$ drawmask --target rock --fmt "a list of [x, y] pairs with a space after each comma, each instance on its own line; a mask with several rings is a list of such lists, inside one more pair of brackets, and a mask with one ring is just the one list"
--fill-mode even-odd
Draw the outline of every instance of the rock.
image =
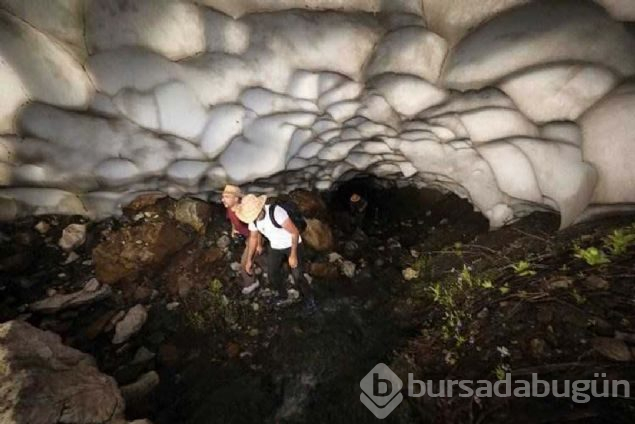
[[628, 333], [617, 331], [615, 333], [615, 338], [619, 340], [625, 341], [627, 343], [631, 344], [635, 344], [635, 333]]
[[341, 262], [340, 267], [341, 270], [344, 275], [349, 278], [353, 278], [355, 276], [356, 266], [353, 262], [346, 260]]
[[44, 221], [39, 221], [34, 228], [41, 234], [46, 234], [49, 230], [51, 225]]
[[106, 285], [99, 286], [99, 282], [95, 279], [91, 279], [82, 290], [73, 293], [65, 294], [56, 294], [52, 296], [34, 303], [30, 305], [30, 310], [36, 312], [47, 314], [52, 314], [64, 310], [92, 304], [98, 302], [111, 296], [112, 292], [110, 286]]
[[121, 310], [114, 315], [108, 324], [104, 329], [107, 332], [109, 332], [115, 328], [116, 324], [122, 320], [125, 317], [126, 313], [125, 311]]
[[154, 192], [152, 193], [146, 193], [138, 196], [133, 199], [130, 203], [123, 207], [124, 212], [128, 215], [132, 216], [138, 213], [150, 210], [155, 210], [157, 209], [152, 207], [156, 205], [158, 201], [167, 197], [165, 193]]
[[180, 303], [178, 302], [171, 302], [167, 304], [166, 307], [167, 310], [170, 311], [176, 310], [180, 305]]
[[176, 203], [175, 212], [175, 219], [182, 223], [190, 226], [195, 229], [198, 233], [203, 234], [211, 217], [211, 208], [208, 203], [194, 199], [185, 198], [180, 200]]
[[98, 290], [100, 286], [99, 282], [96, 278], [92, 278], [85, 284], [84, 289], [85, 291], [90, 292], [94, 292]]
[[410, 281], [419, 277], [419, 272], [415, 270], [412, 268], [408, 267], [401, 272], [403, 276], [406, 281]]
[[220, 249], [224, 249], [228, 248], [231, 243], [231, 239], [229, 236], [225, 235], [224, 235], [220, 237], [219, 237], [216, 243], [216, 244]]
[[76, 253], [73, 251], [71, 251], [64, 262], [63, 261], [63, 265], [67, 265], [75, 261], [81, 257]]
[[113, 344], [121, 344], [125, 342], [142, 328], [147, 318], [147, 311], [143, 305], [136, 305], [127, 312], [123, 319], [116, 324], [115, 334], [112, 340]]
[[582, 281], [583, 286], [590, 290], [607, 290], [609, 287], [609, 283], [604, 279], [600, 277], [595, 275], [591, 275]]
[[343, 260], [343, 257], [339, 254], [335, 252], [332, 252], [328, 255], [328, 259], [330, 263], [339, 262]]
[[624, 341], [614, 338], [601, 337], [592, 338], [592, 346], [598, 353], [607, 358], [612, 360], [621, 362], [630, 361], [633, 359], [630, 350], [624, 342]]
[[108, 311], [102, 315], [94, 321], [84, 330], [83, 335], [89, 340], [93, 340], [99, 336], [103, 332], [104, 332], [106, 327], [111, 321], [116, 314], [116, 311]]
[[144, 346], [142, 346], [136, 352], [132, 362], [134, 364], [143, 364], [148, 362], [152, 360], [156, 357], [155, 353], [149, 350]]
[[106, 423], [119, 424], [124, 423], [124, 402], [114, 380], [97, 369], [94, 359], [88, 355], [63, 345], [58, 335], [40, 330], [24, 322], [18, 321], [10, 321], [0, 325], [0, 357], [2, 357], [2, 377], [0, 381], [0, 390], [3, 394], [3, 406], [0, 411], [0, 422], [41, 423]]
[[[93, 251], [93, 260], [98, 280], [107, 284], [113, 284], [122, 281], [128, 282], [134, 280], [143, 270], [149, 270], [160, 263], [174, 253], [178, 251], [189, 241], [189, 237], [170, 222], [146, 222], [133, 227], [125, 227], [118, 231], [111, 233], [107, 240], [99, 244]], [[137, 240], [141, 240], [141, 244], [136, 244]]]
[[59, 246], [66, 251], [70, 251], [80, 246], [85, 242], [86, 238], [86, 225], [80, 224], [71, 224], [63, 230], [63, 234], [58, 243]]
[[328, 215], [328, 211], [327, 207], [319, 193], [305, 190], [295, 190], [289, 194], [290, 199], [297, 205], [300, 212], [307, 218], [323, 218]]
[[121, 387], [121, 393], [127, 404], [128, 403], [134, 403], [143, 400], [158, 386], [160, 381], [158, 373], [155, 371], [150, 371], [143, 375], [135, 382]]
[[547, 282], [547, 289], [549, 290], [568, 289], [573, 285], [573, 281], [569, 278], [565, 277], [557, 277]]
[[307, 245], [315, 250], [323, 252], [332, 249], [334, 245], [333, 235], [330, 226], [322, 221], [310, 218], [306, 220], [307, 222], [307, 227], [302, 234], [302, 239]]

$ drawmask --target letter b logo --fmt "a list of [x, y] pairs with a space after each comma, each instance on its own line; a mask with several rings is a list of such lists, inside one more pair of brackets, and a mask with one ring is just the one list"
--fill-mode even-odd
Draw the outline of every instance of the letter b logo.
[[403, 400], [403, 396], [400, 392], [403, 386], [402, 380], [385, 364], [381, 363], [377, 365], [361, 380], [360, 385], [362, 392], [359, 398], [362, 402], [377, 418], [382, 419], [386, 418]]

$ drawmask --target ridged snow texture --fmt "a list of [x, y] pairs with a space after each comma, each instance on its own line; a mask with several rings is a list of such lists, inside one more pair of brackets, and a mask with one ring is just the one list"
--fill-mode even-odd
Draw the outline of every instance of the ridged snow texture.
[[298, 0], [105, 0], [85, 2], [81, 0], [0, 0], [0, 215], [2, 219], [38, 213], [79, 213], [94, 217], [111, 216], [138, 193], [159, 190], [174, 195], [205, 195], [229, 182], [242, 184], [247, 191], [269, 192], [304, 187], [325, 188], [362, 172], [451, 191], [467, 198], [497, 227], [537, 207], [560, 211], [564, 228], [596, 208], [623, 208], [635, 202], [635, 84], [628, 78], [635, 73], [635, 38], [622, 21], [635, 18], [631, 0], [561, 1], [485, 0], [477, 12], [469, 0], [382, 1]]

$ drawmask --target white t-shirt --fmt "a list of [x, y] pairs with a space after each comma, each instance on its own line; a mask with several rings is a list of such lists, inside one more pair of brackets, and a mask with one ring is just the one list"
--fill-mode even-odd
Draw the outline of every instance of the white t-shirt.
[[[262, 234], [269, 240], [271, 248], [278, 250], [290, 248], [292, 245], [292, 234], [283, 228], [277, 228], [271, 220], [269, 211], [270, 205], [265, 205], [265, 216], [262, 220], [256, 221], [256, 225], [252, 222], [248, 224], [249, 231], [258, 231]], [[274, 220], [281, 226], [287, 218], [288, 220], [288, 213], [280, 206], [276, 206], [274, 210]], [[298, 244], [303, 240], [299, 237]]]

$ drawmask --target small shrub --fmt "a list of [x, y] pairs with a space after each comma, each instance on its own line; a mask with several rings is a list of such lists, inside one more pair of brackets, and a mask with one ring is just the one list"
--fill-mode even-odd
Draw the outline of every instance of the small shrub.
[[632, 226], [624, 228], [615, 230], [609, 235], [603, 239], [604, 247], [608, 250], [610, 254], [614, 256], [618, 256], [624, 254], [630, 246], [635, 243], [635, 228]]
[[522, 260], [517, 263], [512, 265], [514, 272], [518, 275], [523, 277], [536, 275], [536, 271], [532, 269], [532, 265], [527, 261]]
[[585, 261], [589, 266], [595, 266], [610, 263], [610, 260], [602, 250], [592, 246], [584, 249], [576, 245], [574, 248], [575, 252], [574, 256]]

